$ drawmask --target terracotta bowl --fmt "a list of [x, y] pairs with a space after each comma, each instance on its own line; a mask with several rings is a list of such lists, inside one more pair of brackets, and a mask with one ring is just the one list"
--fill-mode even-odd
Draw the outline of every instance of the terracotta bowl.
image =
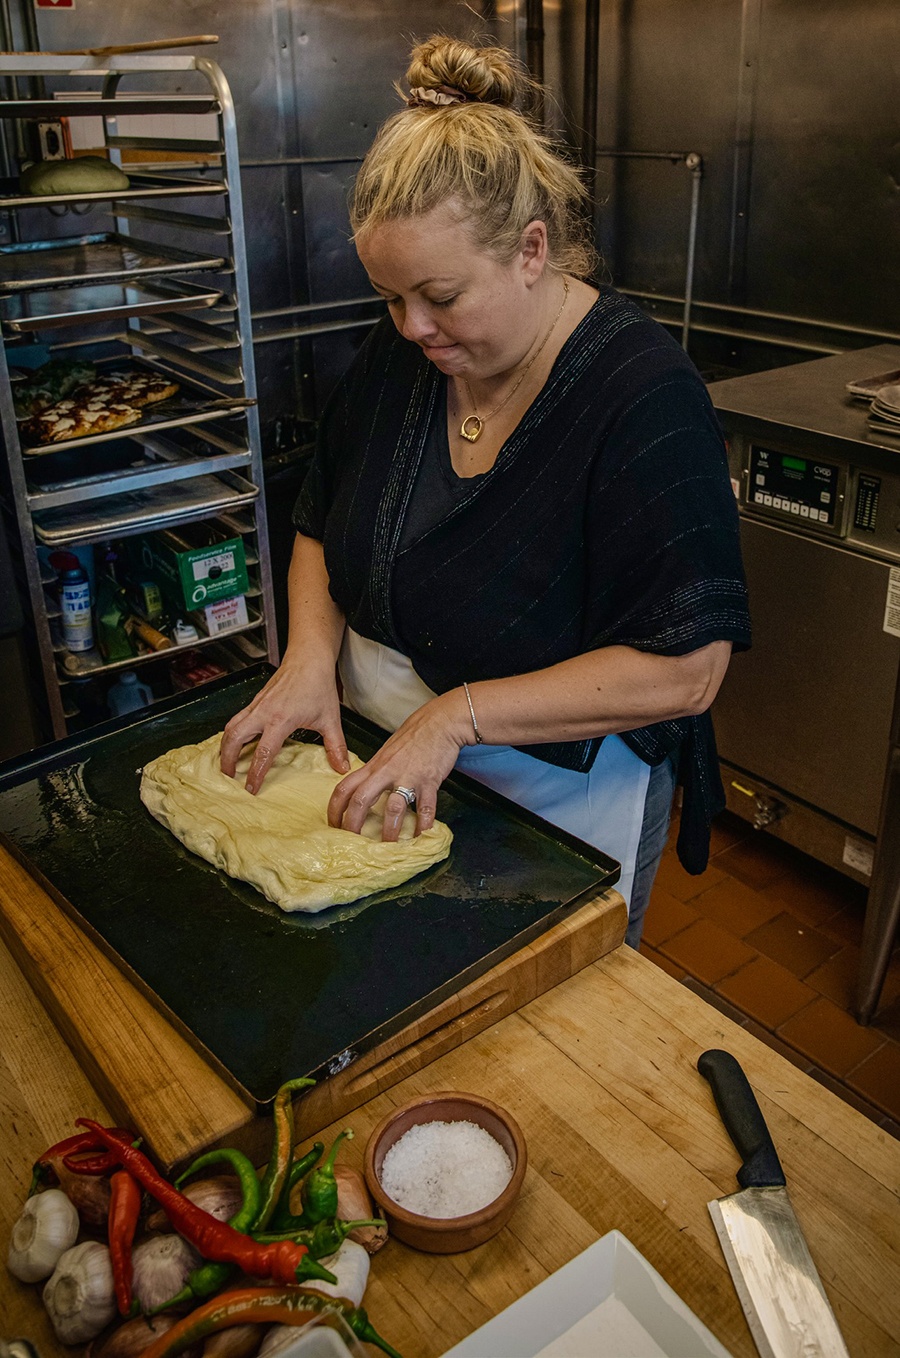
[[[370, 1192], [388, 1222], [390, 1231], [396, 1238], [417, 1249], [431, 1253], [453, 1253], [469, 1250], [485, 1242], [502, 1229], [510, 1217], [523, 1184], [527, 1163], [527, 1149], [521, 1129], [509, 1113], [488, 1100], [473, 1094], [450, 1091], [442, 1091], [419, 1097], [388, 1114], [372, 1132], [365, 1150], [365, 1177]], [[392, 1146], [413, 1126], [434, 1121], [466, 1121], [474, 1123], [489, 1133], [505, 1150], [513, 1167], [512, 1177], [502, 1193], [491, 1203], [477, 1211], [456, 1218], [432, 1218], [412, 1212], [392, 1200], [381, 1187], [380, 1176], [384, 1158]]]

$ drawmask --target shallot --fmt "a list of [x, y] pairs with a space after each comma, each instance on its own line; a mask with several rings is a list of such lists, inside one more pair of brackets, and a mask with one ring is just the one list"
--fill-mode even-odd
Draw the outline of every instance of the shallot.
[[[195, 1180], [183, 1186], [181, 1192], [193, 1203], [220, 1221], [229, 1221], [242, 1205], [242, 1191], [238, 1179], [230, 1174]], [[147, 1219], [147, 1228], [152, 1231], [171, 1232], [173, 1228], [163, 1208], [158, 1208]]]
[[109, 1334], [92, 1342], [87, 1349], [87, 1358], [136, 1358], [177, 1323], [179, 1317], [164, 1315], [153, 1317], [139, 1317], [126, 1321]]
[[[337, 1215], [340, 1220], [346, 1221], [370, 1219], [375, 1215], [372, 1201], [362, 1174], [349, 1166], [336, 1164], [334, 1172], [338, 1188], [338, 1206]], [[348, 1239], [362, 1245], [369, 1254], [374, 1254], [386, 1243], [388, 1236], [387, 1223], [380, 1226], [359, 1227], [350, 1233]]]

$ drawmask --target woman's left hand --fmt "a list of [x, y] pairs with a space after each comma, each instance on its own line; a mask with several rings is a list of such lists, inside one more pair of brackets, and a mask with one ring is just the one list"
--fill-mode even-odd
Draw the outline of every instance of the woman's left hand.
[[396, 789], [402, 787], [416, 792], [417, 835], [429, 829], [435, 820], [438, 787], [451, 771], [471, 729], [462, 690], [453, 690], [430, 701], [411, 714], [364, 767], [348, 775], [336, 787], [329, 801], [328, 820], [331, 826], [359, 833], [372, 806], [387, 791], [382, 840], [397, 841], [408, 802]]

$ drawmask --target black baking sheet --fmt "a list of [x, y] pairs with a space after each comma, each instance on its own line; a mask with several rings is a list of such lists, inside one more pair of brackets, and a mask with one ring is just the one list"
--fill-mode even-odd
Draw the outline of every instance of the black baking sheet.
[[[619, 879], [619, 864], [460, 775], [452, 774], [439, 795], [438, 814], [455, 833], [450, 858], [396, 888], [314, 915], [286, 914], [248, 885], [235, 881], [193, 855], [147, 813], [138, 799], [139, 771], [144, 763], [172, 748], [203, 739], [215, 732], [261, 688], [272, 668], [259, 664], [193, 693], [169, 700], [132, 720], [119, 720], [0, 767], [0, 836], [50, 891], [252, 1104], [266, 1105], [286, 1078], [333, 1073], [442, 1001]], [[378, 728], [345, 710], [345, 730], [351, 750], [368, 758], [385, 738]]]

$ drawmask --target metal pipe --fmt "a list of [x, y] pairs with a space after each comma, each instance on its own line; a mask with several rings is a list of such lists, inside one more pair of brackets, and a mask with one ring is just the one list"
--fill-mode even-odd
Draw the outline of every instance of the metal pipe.
[[[888, 342], [900, 343], [900, 334], [851, 325], [838, 322], [767, 311], [736, 304], [727, 304], [703, 301], [694, 303], [703, 309], [816, 328], [827, 329]], [[627, 295], [646, 298], [683, 307], [685, 298], [623, 287], [618, 290]], [[843, 349], [830, 350], [823, 347], [823, 352], [844, 352]]]
[[595, 150], [592, 163], [601, 158], [638, 159], [664, 161], [684, 165], [691, 175], [691, 203], [689, 217], [686, 255], [685, 296], [682, 300], [682, 346], [687, 352], [691, 325], [691, 310], [694, 280], [696, 239], [703, 168], [703, 158], [697, 151], [679, 152], [616, 150]]
[[374, 294], [370, 296], [320, 302], [296, 304], [278, 308], [262, 310], [254, 310], [251, 317], [254, 321], [283, 315], [302, 314], [323, 310], [340, 309], [358, 305], [365, 305], [384, 302], [380, 296]]
[[698, 153], [692, 153], [685, 159], [685, 164], [691, 173], [691, 203], [689, 224], [685, 284], [685, 295], [682, 324], [682, 346], [687, 353], [691, 320], [691, 309], [695, 269], [695, 254], [701, 183], [703, 168], [702, 159]]
[[[525, 10], [526, 16], [526, 64], [534, 80], [542, 87], [544, 78], [544, 45], [543, 0], [526, 0]], [[531, 111], [538, 125], [543, 127], [544, 119], [544, 103], [542, 89], [536, 98], [534, 107]]]
[[596, 206], [596, 173], [597, 145], [598, 94], [600, 0], [586, 0], [584, 32], [584, 55], [582, 121], [582, 163], [589, 177], [590, 202], [592, 221]]

